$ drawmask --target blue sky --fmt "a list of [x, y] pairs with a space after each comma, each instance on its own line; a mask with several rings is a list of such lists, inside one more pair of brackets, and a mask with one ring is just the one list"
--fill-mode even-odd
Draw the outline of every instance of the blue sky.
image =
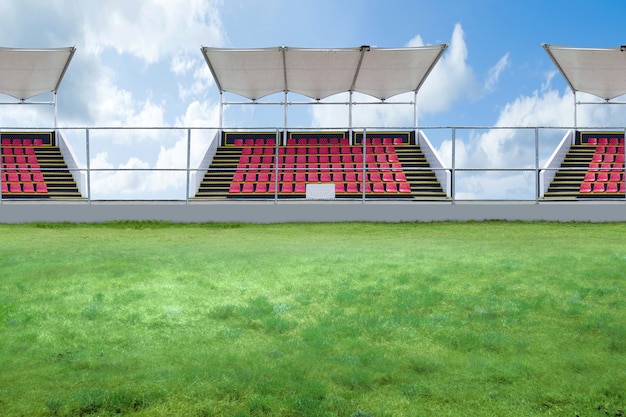
[[[77, 47], [77, 51], [59, 91], [59, 126], [181, 126], [186, 127], [217, 126], [219, 94], [201, 54], [200, 46], [239, 48], [279, 46], [312, 47], [353, 47], [365, 44], [382, 47], [398, 47], [445, 43], [451, 44], [418, 95], [420, 126], [573, 126], [573, 101], [571, 92], [540, 43], [585, 47], [615, 47], [626, 43], [623, 30], [626, 3], [616, 0], [585, 1], [405, 0], [264, 0], [112, 0], [90, 1], [62, 0], [25, 0], [0, 3], [0, 47]], [[91, 167], [108, 168], [157, 168], [185, 165], [186, 132], [137, 132], [129, 136], [113, 130], [92, 133]], [[486, 131], [472, 131], [458, 137], [457, 160], [470, 166], [486, 161], [489, 166], [499, 167], [515, 154], [525, 167], [526, 159], [513, 144], [515, 136], [495, 138]], [[176, 193], [182, 183], [179, 175], [164, 175], [158, 180], [145, 181], [127, 173], [104, 172], [93, 180], [103, 199], [122, 188], [128, 196], [148, 198]], [[3, 105], [0, 126], [48, 126], [53, 122], [50, 109]], [[282, 110], [253, 110], [227, 106], [225, 117], [226, 126], [251, 126], [282, 122]], [[626, 111], [619, 106], [592, 106], [579, 110], [579, 125], [626, 125]], [[346, 123], [329, 105], [298, 111], [292, 122], [305, 127]], [[356, 124], [412, 125], [412, 111], [392, 111], [382, 107], [356, 117]], [[79, 163], [85, 164], [83, 132], [67, 132]], [[433, 132], [433, 142], [443, 158], [450, 158], [449, 133]], [[195, 135], [192, 162], [198, 163], [210, 138]], [[523, 179], [490, 185], [506, 193], [515, 193]], [[484, 195], [485, 179], [479, 185], [468, 183], [465, 192], [468, 197]]]

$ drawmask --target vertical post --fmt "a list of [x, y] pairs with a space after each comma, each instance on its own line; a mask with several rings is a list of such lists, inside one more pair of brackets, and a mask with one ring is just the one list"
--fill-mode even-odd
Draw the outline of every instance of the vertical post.
[[[574, 126], [575, 130], [576, 130], [578, 126], [577, 121], [577, 102], [576, 91], [573, 91], [574, 103]], [[575, 136], [574, 139], [575, 141]]]
[[348, 103], [349, 110], [349, 129], [350, 145], [354, 144], [353, 143], [352, 138], [353, 140], [353, 116], [352, 112], [353, 106], [353, 91], [349, 91], [349, 105]]
[[[3, 176], [0, 176], [0, 204], [2, 204], [2, 195], [1, 188], [3, 181], [2, 182]], [[2, 148], [3, 146], [0, 140], [0, 156], [3, 155], [3, 150]], [[0, 139], [2, 135], [1, 134], [2, 129], [0, 127]]]
[[190, 186], [190, 178], [191, 174], [190, 167], [191, 143], [191, 128], [187, 128], [187, 150], [186, 173], [186, 187], [185, 198], [186, 204], [189, 204]]
[[57, 129], [58, 127], [58, 121], [57, 100], [57, 94], [56, 89], [53, 93], [53, 100], [54, 122], [54, 126], [55, 140], [58, 144], [57, 134], [58, 135]]
[[417, 130], [418, 122], [417, 102], [417, 91], [415, 91], [414, 94], [414, 100], [413, 104], [414, 110], [414, 126], [415, 130]]
[[367, 162], [366, 161], [366, 149], [367, 135], [366, 128], [363, 128], [362, 143], [362, 153], [363, 157], [362, 170], [362, 180], [361, 184], [362, 192], [362, 201], [364, 204], [366, 197], [366, 188], [367, 180], [366, 176], [367, 172], [366, 167]]
[[[288, 92], [289, 91], [285, 90], [284, 95], [284, 119], [283, 140], [286, 141], [287, 135], [288, 117]], [[286, 142], [285, 143], [282, 144], [286, 144]]]
[[452, 167], [451, 178], [451, 192], [452, 204], [455, 204], [456, 174], [456, 168], [455, 164], [456, 160], [456, 129], [454, 126], [452, 129], [452, 150], [451, 159], [452, 157], [451, 163]]
[[224, 113], [223, 109], [224, 105], [223, 96], [223, 91], [220, 91], [220, 97], [219, 116], [219, 136], [221, 140], [223, 128], [223, 115]]
[[87, 198], [89, 203], [91, 203], [91, 177], [90, 154], [90, 135], [89, 128], [87, 128], [85, 132], [86, 136], [86, 156], [87, 178]]
[[274, 201], [276, 205], [278, 200], [279, 174], [279, 166], [280, 162], [279, 157], [279, 146], [280, 130], [276, 127], [275, 138], [275, 143], [276, 147], [275, 148], [274, 174]]
[[541, 187], [539, 171], [539, 132], [538, 127], [534, 127], [535, 133], [535, 176], [536, 186], [535, 199], [536, 204], [540, 203], [539, 202]]

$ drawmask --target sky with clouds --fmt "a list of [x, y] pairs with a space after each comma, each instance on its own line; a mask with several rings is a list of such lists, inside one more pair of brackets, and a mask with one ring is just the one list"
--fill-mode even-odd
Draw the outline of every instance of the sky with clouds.
[[[75, 46], [77, 50], [58, 93], [58, 126], [76, 128], [63, 131], [80, 165], [86, 165], [85, 127], [216, 127], [219, 123], [219, 93], [200, 51], [201, 46], [243, 48], [282, 46], [332, 48], [361, 46], [400, 47], [446, 43], [450, 45], [418, 94], [418, 124], [423, 127], [476, 126], [522, 127], [535, 126], [573, 126], [573, 95], [540, 44], [586, 47], [614, 47], [625, 44], [623, 22], [626, 3], [615, 0], [588, 2], [529, 0], [441, 0], [437, 1], [379, 0], [111, 0], [89, 1], [65, 0], [22, 0], [0, 2], [0, 47], [41, 48]], [[213, 130], [194, 130], [189, 139], [186, 130], [90, 130], [90, 167], [104, 169], [92, 178], [93, 198], [171, 198], [184, 198], [184, 172], [114, 172], [107, 169], [185, 168], [188, 140], [192, 143], [191, 164], [198, 166], [212, 138]], [[455, 167], [534, 167], [534, 131], [475, 129], [456, 130]], [[533, 182], [528, 173], [465, 173], [457, 198], [533, 197]], [[355, 106], [353, 126], [412, 126], [413, 107], [383, 106]], [[281, 126], [284, 110], [270, 106], [225, 106], [225, 126]], [[321, 126], [348, 126], [347, 112], [337, 111], [337, 106], [299, 106], [290, 113], [290, 125], [302, 127]], [[1, 128], [51, 126], [54, 112], [42, 106], [2, 106]], [[579, 126], [617, 126], [626, 125], [626, 106], [581, 106], [578, 112]], [[450, 129], [424, 129], [445, 162], [450, 163], [452, 151]], [[548, 129], [542, 132], [541, 160], [548, 158], [562, 134], [559, 129]], [[328, 100], [346, 100], [341, 95]]]

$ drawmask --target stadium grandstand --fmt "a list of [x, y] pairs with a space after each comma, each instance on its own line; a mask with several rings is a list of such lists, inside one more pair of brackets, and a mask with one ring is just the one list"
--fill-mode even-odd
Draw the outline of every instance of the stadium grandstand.
[[[54, 106], [54, 127], [46, 129], [1, 128], [0, 222], [56, 221], [165, 220], [180, 222], [227, 221], [275, 222], [280, 221], [415, 221], [504, 219], [509, 220], [626, 221], [626, 205], [623, 128], [567, 128], [545, 162], [538, 157], [540, 128], [523, 128], [534, 135], [533, 163], [507, 167], [465, 167], [457, 165], [453, 150], [451, 160], [441, 158], [428, 135], [429, 129], [417, 124], [417, 99], [420, 88], [445, 51], [447, 44], [413, 48], [378, 48], [310, 49], [283, 47], [241, 50], [202, 47], [201, 52], [220, 92], [220, 125], [206, 128], [214, 137], [197, 166], [191, 166], [191, 128], [185, 128], [188, 138], [186, 166], [163, 170], [184, 175], [185, 191], [182, 198], [145, 200], [121, 199], [102, 200], [94, 198], [93, 179], [99, 171], [90, 166], [90, 133], [102, 127], [84, 128], [86, 163], [81, 163], [65, 137], [68, 130], [57, 125], [56, 94], [74, 53], [74, 48], [35, 50], [0, 48], [0, 92], [18, 100], [7, 104], [49, 104]], [[560, 47], [543, 45], [574, 93], [583, 92], [599, 96], [608, 103], [626, 93], [626, 65], [623, 48], [595, 49]], [[297, 94], [311, 100], [301, 104], [320, 105], [324, 99], [339, 93], [349, 93], [349, 125], [341, 128], [295, 128], [288, 125], [289, 93]], [[472, 200], [459, 197], [458, 190], [464, 174], [476, 171], [498, 174], [517, 171], [528, 179], [533, 195], [515, 199]], [[285, 123], [268, 131], [242, 126], [236, 129], [223, 127], [224, 105], [257, 105], [261, 98], [283, 92], [284, 98], [279, 104], [285, 108]], [[360, 102], [353, 101], [353, 93], [364, 94], [383, 104], [413, 106], [414, 122], [411, 127], [387, 128], [352, 126], [352, 108]], [[49, 103], [33, 102], [33, 96], [52, 91], [54, 99]], [[413, 93], [413, 100], [406, 102], [388, 102], [400, 93]], [[224, 92], [246, 98], [244, 102], [225, 102]], [[446, 129], [453, 144], [457, 128]], [[575, 100], [574, 111], [582, 103]]]

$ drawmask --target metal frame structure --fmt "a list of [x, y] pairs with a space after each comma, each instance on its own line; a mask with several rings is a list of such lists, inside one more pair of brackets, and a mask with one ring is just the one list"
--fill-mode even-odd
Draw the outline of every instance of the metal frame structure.
[[[285, 47], [254, 49], [229, 49], [202, 47], [201, 51], [216, 83], [220, 96], [220, 130], [223, 130], [224, 105], [280, 105], [284, 107], [283, 131], [288, 131], [288, 107], [294, 105], [348, 105], [349, 130], [352, 130], [352, 111], [355, 104], [377, 104], [413, 105], [414, 125], [417, 126], [417, 94], [426, 79], [447, 48], [447, 44], [414, 48], [374, 48], [366, 45], [356, 48], [332, 49], [309, 49]], [[414, 101], [390, 102], [389, 98], [405, 92], [414, 92]], [[349, 92], [349, 100], [345, 102], [324, 102], [323, 99], [336, 94]], [[276, 102], [258, 102], [263, 96], [284, 92], [284, 100]], [[224, 100], [224, 92], [234, 93], [250, 99], [246, 102]], [[297, 93], [309, 97], [312, 101], [289, 102], [289, 92]], [[366, 94], [378, 100], [357, 102], [352, 98], [355, 92]]]

